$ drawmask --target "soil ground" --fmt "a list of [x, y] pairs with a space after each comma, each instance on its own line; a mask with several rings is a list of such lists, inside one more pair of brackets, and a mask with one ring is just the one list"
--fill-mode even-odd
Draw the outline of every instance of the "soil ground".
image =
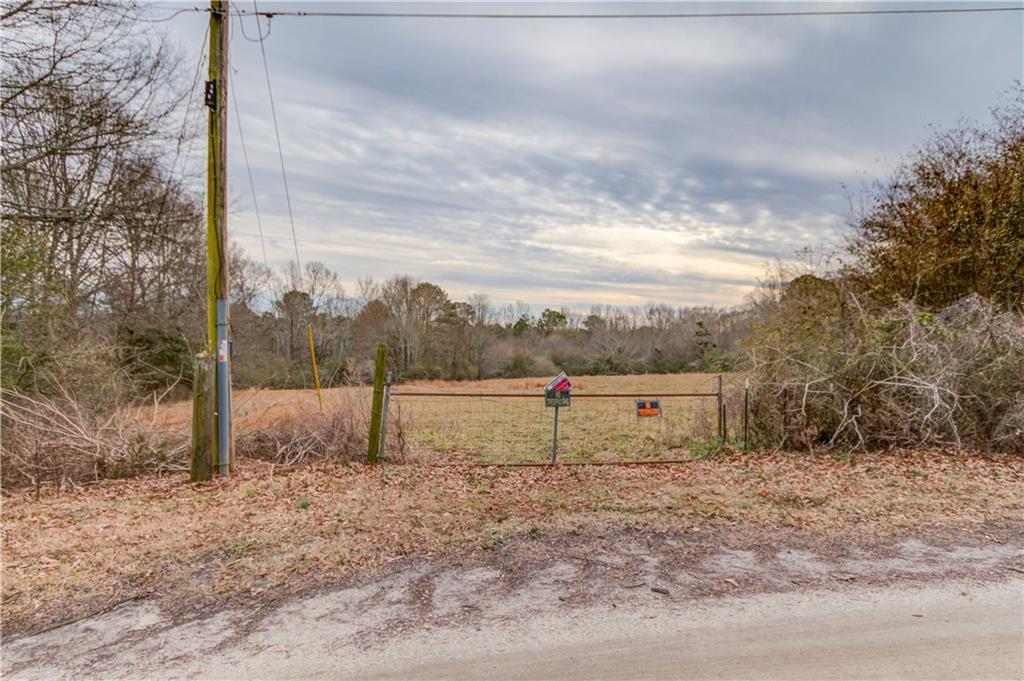
[[858, 535], [827, 538], [793, 530], [776, 533], [769, 543], [760, 528], [736, 527], [678, 533], [619, 531], [602, 535], [573, 533], [545, 539], [520, 538], [486, 551], [403, 561], [382, 574], [272, 605], [256, 598], [220, 611], [181, 620], [162, 610], [156, 601], [131, 602], [95, 617], [5, 644], [3, 677], [15, 679], [96, 678], [864, 678], [1021, 678], [1024, 640], [1024, 581], [1015, 570], [1024, 563], [1024, 542], [1018, 526], [975, 540], [936, 530], [884, 543]]
[[361, 577], [370, 578], [406, 560], [491, 554], [511, 541], [573, 536], [611, 536], [620, 531], [671, 533], [681, 536], [748, 538], [740, 548], [776, 545], [787, 532], [800, 532], [817, 539], [819, 552], [837, 551], [846, 544], [886, 546], [900, 537], [955, 537], [972, 546], [1003, 541], [1015, 546], [1024, 531], [1024, 457], [991, 458], [967, 453], [913, 451], [856, 456], [848, 460], [792, 454], [733, 454], [679, 465], [518, 468], [411, 465], [308, 465], [284, 470], [264, 462], [244, 462], [235, 475], [209, 483], [190, 484], [183, 474], [108, 482], [73, 491], [26, 491], [6, 496], [3, 506], [3, 636], [10, 638], [110, 608], [128, 599], [147, 598], [184, 618], [246, 603], [285, 600]]

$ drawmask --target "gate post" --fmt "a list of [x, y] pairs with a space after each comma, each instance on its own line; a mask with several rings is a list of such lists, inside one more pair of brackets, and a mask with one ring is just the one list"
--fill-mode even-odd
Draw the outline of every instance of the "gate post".
[[383, 402], [381, 422], [380, 442], [378, 451], [378, 455], [381, 456], [385, 453], [386, 443], [386, 437], [388, 424], [392, 377], [390, 370], [385, 375]]
[[375, 372], [368, 441], [367, 463], [376, 464], [380, 447], [384, 392], [384, 379], [387, 347], [385, 343], [380, 343], [377, 348]]
[[718, 428], [718, 439], [723, 443], [725, 439], [724, 407], [723, 390], [723, 379], [720, 373], [717, 377], [717, 404], [718, 416], [717, 420]]

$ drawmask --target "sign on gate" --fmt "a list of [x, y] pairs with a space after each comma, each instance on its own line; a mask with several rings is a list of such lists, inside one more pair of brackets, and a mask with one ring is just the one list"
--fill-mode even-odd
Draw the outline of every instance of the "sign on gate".
[[556, 376], [545, 386], [545, 407], [567, 407], [571, 406], [571, 394], [572, 384], [568, 377], [563, 371]]
[[656, 417], [661, 416], [660, 400], [638, 400], [636, 403], [636, 408], [637, 418], [648, 417]]

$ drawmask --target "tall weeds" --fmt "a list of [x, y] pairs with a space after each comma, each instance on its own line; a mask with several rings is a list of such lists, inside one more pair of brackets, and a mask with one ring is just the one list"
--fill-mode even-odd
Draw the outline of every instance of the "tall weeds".
[[130, 477], [140, 474], [184, 469], [187, 465], [189, 443], [186, 434], [178, 431], [155, 428], [125, 410], [110, 409], [108, 405], [90, 405], [75, 399], [65, 392], [54, 396], [26, 394], [7, 389], [0, 391], [0, 442], [3, 452], [0, 480], [4, 488], [54, 484], [62, 487], [95, 480]]

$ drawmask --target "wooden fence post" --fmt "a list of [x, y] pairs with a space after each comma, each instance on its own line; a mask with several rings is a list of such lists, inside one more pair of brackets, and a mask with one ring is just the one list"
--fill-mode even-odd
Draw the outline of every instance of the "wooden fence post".
[[718, 431], [717, 435], [720, 442], [724, 442], [725, 438], [724, 409], [723, 380], [721, 373], [717, 377], [717, 427]]
[[371, 464], [377, 463], [380, 442], [383, 411], [384, 387], [384, 381], [387, 347], [385, 343], [380, 343], [377, 349], [370, 423], [368, 441], [367, 462]]
[[783, 386], [782, 403], [782, 427], [781, 438], [779, 448], [783, 449], [787, 446], [788, 436], [788, 418], [789, 414], [788, 405], [788, 399], [789, 393], [788, 386]]
[[192, 482], [211, 480], [216, 464], [214, 460], [215, 412], [213, 385], [214, 359], [210, 354], [203, 352], [194, 357], [192, 435], [190, 463], [190, 478]]
[[750, 383], [749, 379], [746, 379], [744, 387], [743, 408], [742, 434], [743, 450], [748, 452], [749, 446], [749, 398], [749, 389]]

